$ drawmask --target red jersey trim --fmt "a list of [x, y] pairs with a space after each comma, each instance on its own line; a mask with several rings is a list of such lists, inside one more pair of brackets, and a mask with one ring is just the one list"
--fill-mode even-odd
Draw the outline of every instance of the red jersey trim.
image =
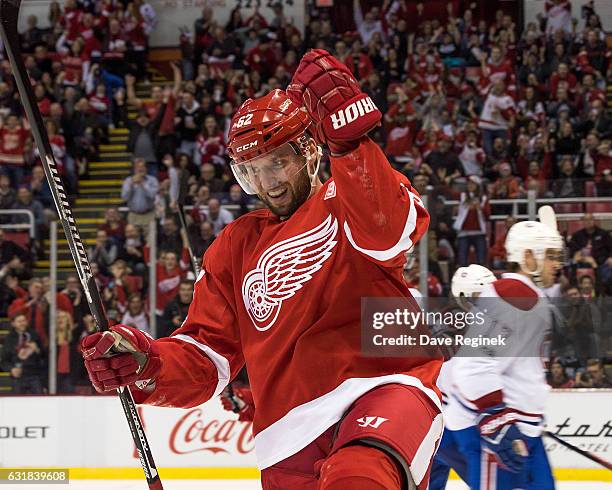
[[497, 405], [503, 403], [503, 393], [500, 389], [485, 395], [480, 398], [471, 401], [479, 410], [483, 410], [489, 407]]
[[537, 292], [527, 285], [517, 279], [503, 278], [494, 282], [493, 285], [497, 294], [508, 303], [514, 307], [521, 310], [526, 311], [533, 309], [539, 300]]

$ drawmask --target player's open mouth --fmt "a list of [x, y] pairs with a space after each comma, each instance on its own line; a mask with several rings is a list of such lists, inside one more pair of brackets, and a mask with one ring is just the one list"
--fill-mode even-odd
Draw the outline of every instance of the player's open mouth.
[[274, 202], [276, 203], [283, 200], [288, 194], [288, 190], [286, 187], [284, 188], [272, 191], [269, 191], [267, 194], [270, 199]]

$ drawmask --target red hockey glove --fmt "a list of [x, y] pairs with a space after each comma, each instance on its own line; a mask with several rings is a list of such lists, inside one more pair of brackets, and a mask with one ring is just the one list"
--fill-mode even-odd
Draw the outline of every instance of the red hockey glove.
[[230, 387], [229, 386], [221, 393], [221, 398], [222, 404], [225, 410], [234, 412], [239, 414], [239, 420], [248, 422], [253, 421], [254, 413], [254, 403], [252, 393], [249, 387], [242, 388]]
[[327, 144], [333, 155], [341, 155], [353, 150], [359, 145], [359, 140], [377, 125], [381, 119], [382, 115], [370, 97], [362, 91], [360, 86], [346, 66], [326, 51], [321, 49], [314, 49], [304, 55], [286, 91], [289, 97], [294, 103], [304, 106], [315, 124], [316, 128], [315, 138], [318, 142]]
[[123, 325], [115, 325], [107, 331], [92, 334], [84, 338], [82, 342], [82, 353], [90, 380], [96, 390], [100, 393], [113, 390], [123, 386], [135, 384], [137, 388], [142, 389], [154, 382], [161, 369], [161, 359], [153, 338], [148, 334], [137, 329]]

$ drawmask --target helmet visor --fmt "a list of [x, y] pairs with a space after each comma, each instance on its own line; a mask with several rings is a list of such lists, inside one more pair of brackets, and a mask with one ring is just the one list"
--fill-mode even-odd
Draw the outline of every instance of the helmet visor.
[[280, 188], [285, 184], [292, 181], [296, 174], [297, 174], [307, 165], [307, 159], [297, 152], [296, 148], [291, 143], [285, 143], [280, 147], [265, 154], [244, 162], [237, 163], [232, 161], [231, 167], [235, 177], [242, 188], [246, 193], [252, 195], [266, 193]]

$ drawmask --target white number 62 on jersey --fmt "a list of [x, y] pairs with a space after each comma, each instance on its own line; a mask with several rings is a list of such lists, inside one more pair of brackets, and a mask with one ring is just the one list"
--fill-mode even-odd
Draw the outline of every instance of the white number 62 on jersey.
[[250, 124], [253, 116], [253, 114], [247, 114], [247, 115], [240, 117], [235, 124], [235, 128], [239, 128]]

